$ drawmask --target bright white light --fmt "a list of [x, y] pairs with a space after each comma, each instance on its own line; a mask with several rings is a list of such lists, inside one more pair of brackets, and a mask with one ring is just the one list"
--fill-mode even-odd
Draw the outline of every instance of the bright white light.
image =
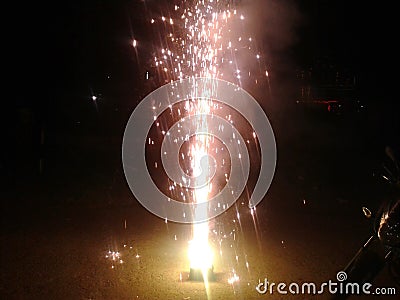
[[232, 284], [239, 281], [240, 278], [239, 277], [235, 272], [233, 275], [233, 276], [228, 279], [228, 283], [231, 284]]
[[[211, 248], [207, 241], [198, 238], [189, 242], [189, 249], [188, 253], [190, 262], [190, 269], [203, 270], [201, 271], [206, 272], [210, 269], [212, 269], [213, 263], [213, 253]], [[208, 227], [208, 223], [205, 223], [207, 226]]]

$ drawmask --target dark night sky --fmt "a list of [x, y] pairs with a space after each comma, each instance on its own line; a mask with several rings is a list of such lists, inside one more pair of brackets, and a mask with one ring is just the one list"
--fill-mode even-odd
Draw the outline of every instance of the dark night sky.
[[[76, 106], [77, 109], [90, 110], [88, 98], [92, 89], [97, 93], [106, 93], [111, 90], [122, 98], [130, 99], [135, 96], [134, 84], [139, 73], [134, 51], [130, 45], [132, 33], [139, 39], [146, 39], [145, 28], [141, 26], [143, 1], [137, 0], [111, 1], [86, 0], [77, 2], [61, 2], [57, 1], [49, 3], [25, 2], [14, 3], [7, 11], [12, 18], [7, 21], [8, 39], [7, 47], [9, 52], [5, 58], [10, 69], [7, 73], [11, 83], [13, 101], [20, 106], [31, 106], [40, 111], [64, 110]], [[397, 28], [394, 4], [380, 4], [361, 1], [329, 0], [302, 0], [287, 3], [296, 6], [302, 21], [292, 24], [296, 39], [282, 54], [288, 56], [300, 66], [306, 68], [313, 64], [315, 60], [327, 56], [336, 65], [350, 69], [359, 75], [361, 87], [369, 101], [381, 101], [387, 103], [397, 100], [398, 53], [396, 44]], [[149, 5], [156, 1], [147, 1]], [[286, 22], [295, 22], [288, 18]], [[109, 74], [111, 79], [106, 79]]]
[[[66, 1], [40, 2], [14, 2], [4, 12], [7, 16], [2, 48], [6, 50], [3, 58], [7, 83], [6, 88], [11, 91], [3, 101], [17, 108], [10, 113], [7, 109], [2, 109], [6, 144], [1, 148], [0, 175], [14, 174], [17, 179], [28, 169], [28, 163], [32, 163], [32, 170], [36, 170], [38, 157], [60, 155], [65, 148], [63, 137], [100, 135], [121, 138], [127, 120], [135, 105], [142, 97], [137, 79], [144, 74], [139, 73], [134, 49], [131, 45], [132, 34], [141, 42], [140, 51], [147, 48], [142, 44], [148, 36], [143, 25], [142, 0], [84, 0], [77, 2]], [[373, 125], [374, 136], [385, 142], [399, 144], [399, 115], [397, 90], [398, 76], [397, 20], [395, 4], [372, 4], [363, 1], [327, 0], [287, 1], [283, 8], [294, 5], [300, 17], [294, 20], [283, 10], [281, 22], [273, 23], [285, 26], [285, 21], [293, 31], [292, 42], [282, 48], [276, 47], [274, 61], [290, 61], [289, 65], [293, 70], [293, 80], [297, 68], [309, 68], [315, 61], [327, 56], [336, 66], [350, 69], [357, 74], [363, 101], [371, 103], [369, 111], [375, 113]], [[92, 92], [101, 96], [97, 111], [90, 97]], [[46, 130], [46, 146], [39, 146], [41, 130]], [[272, 32], [265, 40], [272, 36], [279, 42], [280, 27], [276, 33]], [[160, 3], [155, 0], [147, 0], [148, 4]], [[14, 168], [17, 163], [21, 165], [21, 169]], [[276, 4], [280, 1], [266, 0]], [[286, 80], [291, 81], [290, 72]]]
[[[383, 81], [397, 73], [398, 51], [396, 43], [397, 21], [396, 11], [392, 4], [381, 4], [365, 1], [341, 1], [311, 0], [302, 2], [301, 9], [306, 19], [306, 25], [300, 29], [300, 39], [298, 48], [304, 58], [308, 61], [321, 55], [329, 55], [335, 61], [359, 72]], [[395, 78], [391, 78], [390, 83], [393, 83]]]
[[[12, 61], [12, 79], [19, 87], [27, 85], [34, 88], [38, 82], [43, 87], [49, 83], [54, 89], [76, 88], [101, 79], [104, 73], [117, 72], [128, 68], [129, 60], [134, 68], [134, 56], [129, 48], [130, 28], [139, 36], [142, 29], [135, 25], [135, 21], [140, 21], [140, 14], [135, 13], [142, 5], [139, 0], [123, 1], [102, 1], [86, 0], [77, 2], [27, 3], [19, 2], [9, 9], [12, 16], [8, 25], [11, 41], [8, 45]], [[292, 1], [297, 6], [303, 20], [302, 24], [294, 25], [298, 42], [293, 47], [292, 52], [299, 63], [306, 64], [321, 56], [327, 55], [337, 63], [347, 66], [363, 73], [371, 74], [375, 73], [374, 77], [386, 78], [395, 74], [398, 57], [396, 43], [397, 32], [395, 10], [391, 4], [382, 5], [372, 4], [363, 1], [325, 0]]]

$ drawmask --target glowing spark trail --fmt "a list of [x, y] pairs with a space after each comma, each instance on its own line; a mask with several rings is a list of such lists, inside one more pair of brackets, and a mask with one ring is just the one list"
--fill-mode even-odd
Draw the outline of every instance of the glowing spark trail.
[[[236, 6], [237, 1], [229, 0], [185, 0], [175, 6], [170, 19], [163, 16], [149, 19], [149, 23], [155, 25], [157, 36], [161, 36], [161, 43], [155, 51], [151, 64], [156, 69], [160, 84], [174, 80], [192, 77], [207, 77], [223, 79], [241, 85], [245, 83], [257, 84], [268, 73], [263, 65], [262, 57], [256, 43], [255, 39], [244, 31], [246, 19], [244, 15], [238, 13]], [[251, 64], [248, 59], [252, 58]]]
[[[148, 23], [155, 28], [154, 32], [160, 41], [159, 45], [154, 48], [150, 64], [153, 68], [152, 75], [158, 86], [177, 80], [196, 77], [224, 79], [240, 86], [254, 87], [263, 81], [268, 76], [261, 53], [258, 48], [254, 37], [246, 34], [245, 28], [246, 16], [237, 11], [238, 0], [185, 0], [176, 2], [173, 9], [168, 14], [152, 15]], [[189, 244], [189, 259], [191, 268], [201, 270], [207, 287], [207, 279], [206, 272], [213, 268], [213, 252], [209, 243], [209, 226], [208, 222], [193, 224], [193, 238]], [[182, 153], [182, 158], [191, 158], [191, 170], [187, 170], [195, 181], [201, 174], [209, 179], [212, 174], [209, 174], [211, 160], [209, 160], [211, 149], [214, 149], [213, 139], [206, 135], [201, 135], [191, 139], [188, 153]], [[216, 106], [211, 100], [199, 100], [196, 105], [188, 104], [184, 109], [190, 114], [212, 114]], [[205, 184], [193, 191], [192, 198], [193, 203], [203, 203], [207, 201], [213, 188], [210, 179]], [[208, 132], [207, 119], [200, 121], [197, 128], [199, 132]], [[195, 209], [194, 214], [207, 218], [207, 211]], [[234, 272], [228, 283], [232, 284], [239, 280], [239, 276]], [[177, 183], [173, 183], [168, 190], [174, 191]], [[162, 127], [155, 116], [157, 127]], [[149, 138], [148, 144], [153, 145], [154, 141]], [[227, 119], [233, 125], [230, 114]], [[137, 46], [138, 42], [134, 39], [133, 46]], [[146, 80], [151, 76], [146, 71]], [[185, 195], [181, 195], [184, 201], [186, 201]], [[249, 63], [249, 57], [254, 61]], [[254, 132], [253, 137], [257, 139]], [[165, 131], [160, 132], [165, 135]], [[204, 168], [204, 159], [206, 163]]]

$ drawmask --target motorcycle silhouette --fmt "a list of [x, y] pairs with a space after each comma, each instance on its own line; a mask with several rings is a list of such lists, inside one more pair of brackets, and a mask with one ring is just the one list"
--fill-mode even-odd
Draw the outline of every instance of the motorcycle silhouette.
[[[385, 149], [386, 155], [386, 161], [382, 163], [381, 170], [379, 173], [380, 177], [390, 185], [396, 192], [394, 196], [389, 200], [383, 203], [375, 214], [370, 211], [366, 206], [362, 208], [365, 216], [373, 221], [372, 228], [372, 233], [364, 245], [360, 248], [347, 265], [342, 271], [346, 276], [346, 282], [357, 283], [360, 285], [371, 283], [386, 266], [396, 286], [400, 289], [400, 189], [400, 164], [396, 154], [392, 148], [388, 147]], [[342, 293], [336, 293], [332, 299], [346, 299], [352, 296], [350, 294]]]

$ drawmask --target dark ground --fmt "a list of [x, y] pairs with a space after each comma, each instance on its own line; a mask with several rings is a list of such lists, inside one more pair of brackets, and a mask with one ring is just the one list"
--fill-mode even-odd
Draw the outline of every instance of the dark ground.
[[[35, 176], [27, 164], [16, 165], [13, 173], [3, 166], [5, 187], [2, 191], [1, 267], [0, 294], [2, 299], [206, 299], [206, 292], [203, 283], [186, 281], [188, 266], [186, 253], [190, 230], [188, 226], [165, 222], [146, 211], [133, 197], [124, 178], [120, 155], [122, 131], [100, 134], [94, 129], [78, 129], [74, 131], [53, 133], [48, 144], [44, 171], [41, 176]], [[275, 178], [265, 199], [257, 208], [258, 224], [255, 228], [249, 211], [238, 201], [242, 227], [232, 224], [236, 213], [233, 209], [216, 218], [216, 223], [227, 236], [221, 239], [224, 256], [216, 258], [215, 267], [217, 281], [210, 284], [210, 299], [254, 299], [258, 298], [289, 299], [325, 299], [328, 295], [318, 296], [258, 295], [254, 287], [266, 277], [273, 282], [325, 282], [334, 278], [371, 234], [371, 222], [363, 216], [361, 208], [366, 205], [375, 211], [382, 200], [392, 197], [392, 191], [371, 175], [384, 157], [384, 147], [398, 136], [391, 123], [396, 120], [394, 112], [388, 107], [389, 114], [380, 114], [374, 106], [367, 107], [363, 113], [351, 113], [340, 116], [306, 112], [297, 107], [282, 110], [271, 117], [277, 140], [278, 160]], [[376, 279], [373, 286], [390, 287], [395, 285], [385, 269]], [[119, 251], [123, 264], [106, 257], [109, 251]], [[233, 268], [241, 279], [232, 285], [227, 282]], [[233, 228], [237, 234], [234, 241], [231, 235]], [[378, 299], [396, 299], [389, 296]]]

